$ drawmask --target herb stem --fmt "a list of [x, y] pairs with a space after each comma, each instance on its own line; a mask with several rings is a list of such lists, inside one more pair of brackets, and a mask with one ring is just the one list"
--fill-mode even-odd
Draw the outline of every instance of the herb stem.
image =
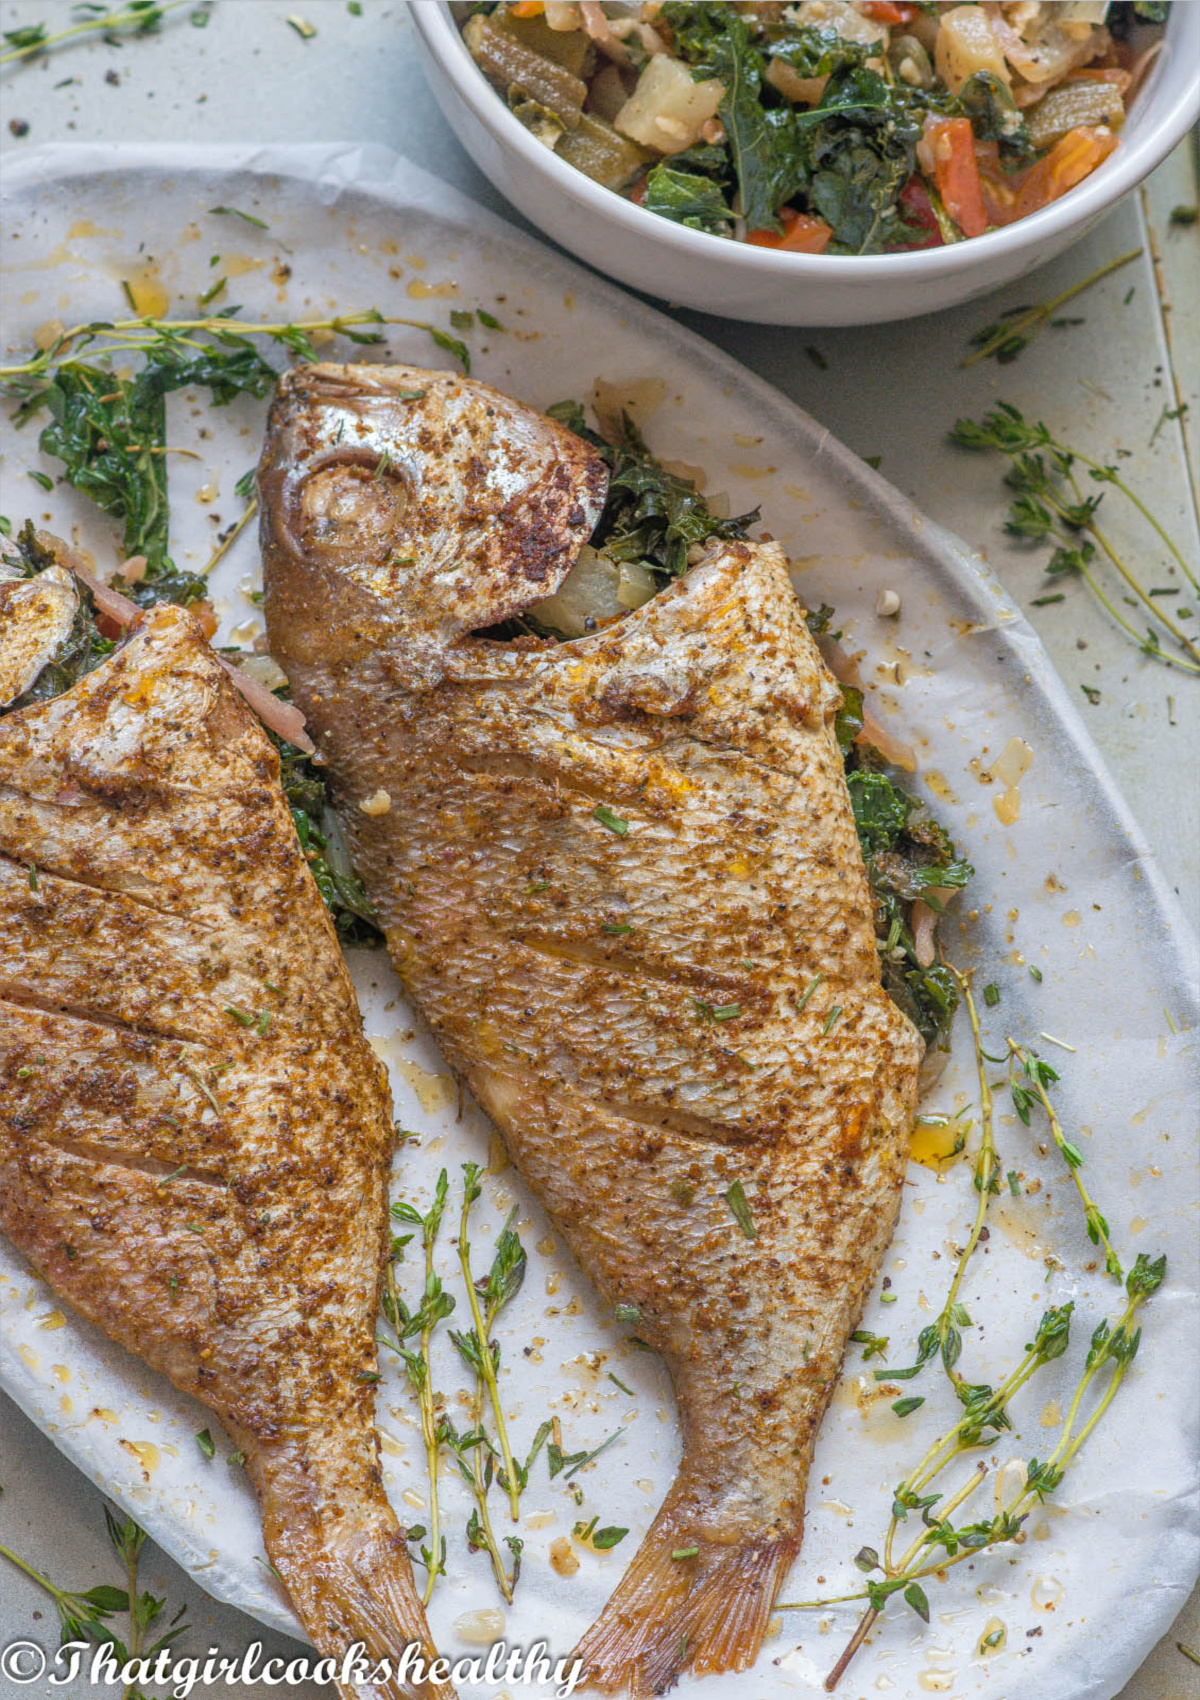
[[1046, 323], [1057, 309], [1104, 278], [1137, 258], [1143, 250], [1139, 248], [1127, 252], [1104, 265], [1054, 297], [998, 324], [989, 332], [980, 333], [981, 345], [960, 364], [966, 368], [995, 353], [1014, 336], [1023, 337], [1023, 347]]
[[834, 1666], [825, 1679], [823, 1686], [826, 1691], [832, 1693], [846, 1670], [859, 1650], [877, 1619], [881, 1614], [879, 1608], [872, 1605], [863, 1614], [849, 1642]]
[[[123, 1553], [126, 1569], [130, 1629], [128, 1649], [130, 1660], [138, 1659], [141, 1655], [144, 1638], [144, 1626], [138, 1600], [138, 1565], [141, 1543], [138, 1538], [125, 1541]], [[124, 1686], [121, 1700], [142, 1700], [132, 1681]]]
[[483, 1404], [484, 1382], [482, 1375], [477, 1375], [471, 1408], [473, 1433], [479, 1437], [472, 1449], [471, 1473], [480, 1527], [497, 1586], [506, 1603], [513, 1603], [515, 1577], [510, 1577], [502, 1558], [491, 1520], [488, 1501], [487, 1446], [483, 1438]]
[[[385, 1299], [382, 1311], [392, 1327], [394, 1339], [383, 1341], [398, 1355], [417, 1394], [429, 1481], [430, 1545], [421, 1554], [428, 1559], [428, 1575], [422, 1601], [428, 1606], [438, 1574], [444, 1573], [439, 1490], [440, 1434], [435, 1407], [432, 1365], [431, 1339], [438, 1322], [453, 1309], [453, 1299], [444, 1293], [435, 1268], [434, 1249], [448, 1194], [448, 1173], [443, 1168], [436, 1183], [433, 1203], [424, 1216], [406, 1201], [392, 1204], [391, 1215], [420, 1229], [423, 1252], [423, 1282], [420, 1307], [414, 1314], [405, 1307], [397, 1288], [394, 1267], [406, 1241], [395, 1242], [385, 1269]], [[410, 1352], [403, 1342], [415, 1334], [418, 1338], [418, 1352]]]
[[[426, 1303], [422, 1306], [422, 1326], [419, 1339], [421, 1357], [424, 1368], [420, 1393], [420, 1412], [430, 1486], [430, 1562], [423, 1602], [428, 1605], [442, 1561], [439, 1480], [439, 1443], [434, 1405], [431, 1340], [438, 1318], [435, 1308]], [[424, 1255], [425, 1295], [429, 1295], [435, 1284], [434, 1245], [443, 1210], [436, 1206], [425, 1218], [422, 1233]]]
[[[1126, 565], [1093, 517], [1086, 525], [1125, 582], [1147, 609], [1196, 662], [1200, 662], [1200, 646], [1188, 636], [1150, 596]], [[1084, 500], [1082, 491], [1073, 473], [1068, 474], [1072, 488], [1080, 505]], [[1064, 513], [1060, 505], [1058, 512]]]
[[258, 511], [257, 496], [251, 496], [246, 508], [237, 522], [218, 545], [201, 571], [202, 576], [207, 577], [229, 550]]
[[483, 1315], [471, 1270], [468, 1225], [470, 1207], [477, 1192], [470, 1180], [464, 1190], [458, 1247], [460, 1266], [467, 1291], [478, 1348], [480, 1373], [486, 1386], [495, 1423], [504, 1466], [511, 1516], [514, 1523], [519, 1521], [519, 1481], [510, 1446], [497, 1383], [488, 1326]]
[[1158, 535], [1178, 564], [1193, 588], [1200, 592], [1200, 581], [1174, 541], [1156, 517], [1131, 487], [1110, 468], [1077, 451], [1073, 451], [1075, 458], [1090, 469], [1103, 474], [1105, 482], [1109, 482], [1127, 498]]
[[972, 994], [970, 973], [962, 974], [953, 965], [948, 965], [961, 991], [971, 1027], [980, 1097], [981, 1141], [975, 1164], [974, 1182], [978, 1195], [975, 1217], [966, 1245], [959, 1256], [946, 1301], [937, 1323], [939, 1346], [946, 1370], [953, 1384], [962, 1379], [951, 1363], [946, 1363], [946, 1343], [954, 1320], [953, 1313], [967, 1266], [978, 1245], [985, 1222], [989, 1201], [995, 1191], [1000, 1167], [995, 1144], [994, 1123], [994, 1102], [984, 1063], [979, 1015]]
[[1067, 1141], [1058, 1115], [1049, 1096], [1043, 1071], [1027, 1049], [1010, 1036], [1006, 1038], [1009, 1054], [1009, 1078], [1012, 1085], [1014, 1063], [1019, 1063], [1046, 1116], [1052, 1136], [1083, 1205], [1089, 1237], [1104, 1249], [1106, 1271], [1120, 1281], [1124, 1277], [1121, 1262], [1110, 1240], [1107, 1220], [1089, 1193], [1081, 1174], [1082, 1159], [1076, 1147]]
[[58, 1589], [49, 1579], [5, 1545], [0, 1544], [0, 1555], [26, 1575], [59, 1603], [68, 1597], [67, 1591]]
[[[1086, 564], [1081, 563], [1078, 569], [1082, 578], [1112, 618], [1134, 641], [1141, 650], [1146, 647], [1146, 639], [1117, 608], [1095, 578]], [[1186, 672], [1195, 673], [1200, 670], [1181, 657], [1176, 657], [1158, 648], [1155, 653], [1159, 659]]]
[[195, 0], [161, 0], [152, 10], [144, 6], [135, 7], [80, 22], [62, 31], [39, 37], [0, 54], [0, 66], [28, 58], [83, 34], [127, 28], [144, 33], [164, 15]]
[[71, 344], [82, 338], [105, 341], [111, 352], [140, 352], [151, 347], [156, 339], [164, 337], [175, 343], [202, 348], [206, 346], [180, 333], [199, 332], [217, 338], [267, 336], [279, 341], [295, 334], [306, 337], [319, 332], [341, 334], [362, 325], [401, 325], [430, 332], [429, 322], [403, 316], [384, 316], [374, 308], [324, 319], [247, 323], [229, 315], [177, 320], [147, 316], [104, 323], [94, 322], [79, 324], [64, 332], [47, 348], [29, 360], [14, 365], [0, 365], [0, 382], [22, 377], [37, 376], [69, 362]]

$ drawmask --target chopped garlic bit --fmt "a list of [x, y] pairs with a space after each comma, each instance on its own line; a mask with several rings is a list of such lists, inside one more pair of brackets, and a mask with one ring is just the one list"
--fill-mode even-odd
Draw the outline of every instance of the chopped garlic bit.
[[875, 603], [875, 612], [877, 616], [884, 618], [890, 618], [898, 615], [901, 607], [901, 600], [899, 594], [891, 589], [880, 589], [877, 595]]
[[362, 812], [371, 817], [381, 816], [389, 812], [391, 805], [391, 799], [389, 793], [384, 789], [380, 788], [370, 796], [360, 801], [359, 807]]

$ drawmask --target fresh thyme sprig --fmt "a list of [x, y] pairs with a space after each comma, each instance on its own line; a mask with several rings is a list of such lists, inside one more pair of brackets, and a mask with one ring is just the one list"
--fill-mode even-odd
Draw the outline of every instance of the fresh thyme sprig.
[[[1019, 1118], [1028, 1126], [1034, 1104], [1042, 1108], [1079, 1191], [1091, 1239], [1105, 1248], [1107, 1270], [1121, 1280], [1121, 1265], [1110, 1243], [1108, 1225], [1077, 1176], [1083, 1155], [1067, 1140], [1048, 1093], [1058, 1074], [1027, 1048], [1009, 1037], [1004, 1058], [986, 1052], [969, 974], [950, 968], [969, 1014], [979, 1088], [983, 1132], [973, 1179], [979, 1194], [973, 1231], [958, 1259], [947, 1298], [937, 1322], [920, 1331], [917, 1363], [909, 1371], [876, 1370], [876, 1379], [912, 1379], [931, 1356], [939, 1355], [964, 1412], [956, 1423], [929, 1446], [922, 1459], [894, 1489], [892, 1511], [880, 1550], [863, 1546], [854, 1562], [869, 1578], [862, 1590], [824, 1600], [784, 1603], [779, 1610], [821, 1607], [862, 1598], [867, 1607], [824, 1686], [832, 1692], [894, 1593], [899, 1595], [924, 1622], [929, 1622], [929, 1603], [922, 1584], [983, 1549], [1015, 1539], [1034, 1502], [1052, 1493], [1113, 1400], [1141, 1341], [1131, 1322], [1140, 1305], [1157, 1291], [1165, 1276], [1165, 1259], [1139, 1255], [1125, 1282], [1126, 1305], [1115, 1323], [1105, 1319], [1096, 1328], [1055, 1449], [1046, 1460], [1029, 1459], [1021, 1492], [991, 1518], [957, 1525], [951, 1518], [989, 1474], [983, 1462], [947, 1499], [933, 1484], [956, 1459], [983, 1445], [994, 1446], [1003, 1432], [1013, 1429], [1008, 1407], [1034, 1374], [1068, 1350], [1073, 1303], [1047, 1309], [1019, 1365], [997, 1386], [969, 1382], [956, 1368], [962, 1345], [959, 1329], [970, 1321], [958, 1298], [964, 1271], [981, 1236], [988, 1200], [998, 1191], [1001, 1166], [994, 1140], [994, 1099], [985, 1064], [1007, 1060], [1009, 1085]], [[919, 1512], [923, 1528], [901, 1553], [896, 1548], [910, 1512]], [[1102, 1393], [1093, 1398], [1096, 1379], [1107, 1364], [1112, 1369]], [[887, 1344], [859, 1333], [870, 1342], [866, 1356]], [[901, 1400], [895, 1408], [904, 1416], [914, 1403]]]
[[[972, 1318], [959, 1296], [966, 1270], [980, 1242], [990, 1201], [999, 1191], [1001, 1164], [996, 1149], [994, 1125], [994, 1098], [987, 1076], [978, 1010], [972, 994], [972, 975], [945, 964], [957, 987], [968, 1014], [972, 1034], [979, 1090], [981, 1135], [973, 1167], [973, 1184], [977, 1194], [975, 1214], [965, 1245], [959, 1252], [948, 1293], [937, 1319], [919, 1332], [915, 1364], [910, 1368], [900, 1370], [883, 1368], [874, 1371], [876, 1381], [913, 1379], [932, 1358], [939, 1357], [945, 1372], [956, 1390], [964, 1379], [956, 1367], [962, 1351], [962, 1328], [972, 1326]], [[859, 1330], [851, 1338], [866, 1345], [864, 1361], [876, 1354], [886, 1355], [887, 1341]]]
[[[423, 1281], [420, 1302], [415, 1311], [408, 1308], [399, 1294], [394, 1267], [415, 1235], [393, 1236], [386, 1270], [382, 1310], [392, 1329], [392, 1338], [382, 1335], [379, 1340], [399, 1356], [418, 1399], [429, 1481], [430, 1505], [429, 1544], [419, 1550], [428, 1572], [423, 1601], [429, 1603], [437, 1576], [445, 1573], [446, 1544], [441, 1528], [438, 1472], [441, 1442], [432, 1381], [431, 1342], [436, 1325], [455, 1309], [454, 1296], [445, 1291], [435, 1267], [434, 1248], [447, 1201], [449, 1181], [446, 1169], [441, 1170], [436, 1184], [433, 1203], [425, 1215], [404, 1200], [391, 1204], [392, 1218], [419, 1230], [423, 1254]], [[410, 1537], [420, 1538], [425, 1532], [413, 1530]], [[415, 1352], [407, 1343], [415, 1338], [418, 1343]]]
[[[451, 1338], [466, 1364], [475, 1372], [470, 1429], [460, 1436], [444, 1416], [441, 1436], [455, 1453], [459, 1468], [475, 1499], [467, 1530], [470, 1546], [488, 1552], [496, 1583], [505, 1601], [511, 1603], [519, 1576], [523, 1541], [511, 1534], [503, 1538], [512, 1556], [511, 1570], [507, 1567], [490, 1517], [489, 1490], [500, 1458], [499, 1478], [508, 1495], [513, 1522], [519, 1520], [519, 1492], [527, 1482], [529, 1469], [552, 1425], [543, 1424], [524, 1467], [513, 1459], [495, 1377], [500, 1352], [490, 1333], [501, 1310], [522, 1286], [527, 1257], [513, 1226], [515, 1208], [500, 1233], [488, 1274], [475, 1281], [470, 1266], [469, 1222], [471, 1206], [481, 1194], [478, 1165], [464, 1164], [464, 1186], [458, 1245], [460, 1264], [472, 1312], [473, 1332], [451, 1331]], [[484, 1424], [484, 1390], [490, 1402], [499, 1442], [498, 1450]]]
[[998, 1193], [1001, 1167], [995, 1144], [993, 1097], [984, 1062], [979, 1018], [971, 987], [971, 976], [949, 966], [968, 1014], [972, 1034], [980, 1098], [980, 1144], [974, 1164], [973, 1184], [977, 1194], [975, 1217], [966, 1243], [959, 1255], [947, 1298], [937, 1321], [921, 1332], [918, 1347], [921, 1361], [937, 1352], [948, 1376], [956, 1386], [963, 1380], [955, 1368], [962, 1349], [961, 1327], [970, 1325], [970, 1316], [958, 1298], [967, 1267], [980, 1241], [990, 1200]]
[[[1041, 422], [1030, 424], [1012, 404], [1002, 402], [979, 422], [960, 417], [950, 435], [953, 442], [970, 449], [999, 451], [1011, 462], [1004, 482], [1015, 492], [1005, 530], [1030, 542], [1054, 541], [1057, 545], [1046, 570], [1052, 576], [1079, 575], [1109, 614], [1143, 653], [1189, 673], [1200, 674], [1200, 647], [1136, 577], [1096, 518], [1104, 492], [1085, 494], [1076, 468], [1084, 468], [1092, 483], [1108, 485], [1125, 497], [1157, 534], [1192, 587], [1200, 591], [1200, 579], [1169, 534], [1114, 466], [1096, 461], [1063, 443]], [[1144, 634], [1122, 613], [1092, 570], [1100, 551], [1107, 557], [1133, 596], [1124, 598], [1151, 616]], [[1164, 647], [1164, 633], [1179, 652]]]
[[1012, 363], [1045, 326], [1056, 323], [1054, 316], [1066, 303], [1109, 275], [1137, 258], [1141, 252], [1140, 248], [1128, 252], [1105, 264], [1077, 283], [1045, 302], [1029, 307], [1014, 308], [1002, 313], [998, 321], [985, 326], [971, 337], [970, 344], [975, 351], [960, 363], [966, 368], [985, 358], [992, 357], [1000, 364]]
[[[104, 1513], [108, 1537], [124, 1569], [125, 1587], [103, 1584], [79, 1591], [61, 1588], [5, 1545], [0, 1545], [0, 1555], [50, 1595], [58, 1612], [62, 1642], [87, 1641], [110, 1645], [119, 1667], [137, 1658], [152, 1659], [184, 1633], [187, 1627], [182, 1621], [187, 1607], [181, 1607], [164, 1633], [148, 1647], [147, 1636], [163, 1614], [167, 1601], [137, 1587], [140, 1558], [146, 1535], [131, 1518], [115, 1516], [106, 1505]], [[120, 1639], [108, 1620], [122, 1613], [129, 1616], [127, 1643]], [[123, 1700], [146, 1700], [139, 1689], [130, 1684], [124, 1689]]]
[[496, 1426], [512, 1520], [518, 1522], [520, 1481], [512, 1455], [496, 1377], [500, 1348], [491, 1338], [491, 1330], [499, 1312], [520, 1289], [526, 1272], [526, 1255], [512, 1224], [516, 1213], [514, 1209], [497, 1240], [493, 1261], [488, 1274], [477, 1281], [472, 1277], [468, 1231], [470, 1208], [482, 1193], [479, 1165], [466, 1162], [458, 1249], [461, 1271], [467, 1289], [475, 1334], [452, 1333], [452, 1338], [467, 1364], [474, 1368], [485, 1386]]
[[[1115, 1323], [1103, 1318], [1094, 1331], [1056, 1446], [1045, 1460], [1029, 1459], [1021, 1491], [991, 1517], [967, 1524], [954, 1524], [950, 1518], [989, 1474], [983, 1461], [947, 1499], [929, 1487], [955, 1459], [979, 1447], [994, 1445], [1000, 1434], [1013, 1427], [1008, 1411], [1012, 1400], [1039, 1369], [1063, 1355], [1069, 1344], [1072, 1304], [1047, 1309], [1019, 1364], [997, 1387], [960, 1385], [958, 1392], [965, 1411], [956, 1424], [929, 1447], [919, 1464], [898, 1484], [881, 1552], [864, 1546], [854, 1561], [869, 1578], [862, 1589], [830, 1599], [779, 1604], [777, 1610], [812, 1609], [860, 1599], [868, 1603], [849, 1643], [823, 1684], [831, 1693], [892, 1596], [898, 1593], [923, 1621], [929, 1622], [929, 1603], [922, 1584], [987, 1548], [1014, 1540], [1033, 1507], [1057, 1489], [1065, 1473], [1110, 1406], [1138, 1350], [1142, 1331], [1132, 1325], [1137, 1311], [1160, 1287], [1166, 1274], [1166, 1259], [1139, 1255], [1125, 1282], [1126, 1303]], [[897, 1537], [910, 1512], [919, 1512], [922, 1528], [902, 1553], [896, 1554]], [[1096, 1381], [1106, 1366], [1111, 1370], [1102, 1392], [1093, 1397]]]
[[304, 361], [316, 361], [319, 356], [313, 337], [338, 335], [360, 344], [380, 344], [384, 339], [381, 330], [363, 330], [369, 326], [399, 325], [424, 331], [469, 370], [469, 353], [465, 344], [425, 320], [385, 315], [373, 308], [327, 318], [282, 322], [249, 322], [236, 319], [242, 308], [235, 305], [209, 317], [173, 320], [147, 316], [114, 321], [89, 321], [61, 331], [42, 349], [25, 361], [0, 365], [0, 384], [25, 401], [24, 385], [73, 362], [86, 347], [98, 342], [106, 353], [181, 354], [183, 350], [245, 349], [256, 336], [270, 339]]
[[119, 31], [143, 34], [154, 32], [164, 16], [190, 3], [195, 11], [207, 11], [210, 0], [128, 0], [128, 4], [115, 10], [99, 4], [77, 5], [74, 9], [77, 14], [85, 14], [77, 23], [62, 31], [49, 34], [45, 24], [22, 26], [2, 33], [8, 50], [0, 54], [0, 65], [16, 62], [50, 50], [78, 37], [99, 32], [107, 36]]
[[1104, 1247], [1106, 1272], [1118, 1281], [1123, 1280], [1123, 1269], [1119, 1258], [1111, 1243], [1109, 1225], [1105, 1217], [1090, 1196], [1080, 1172], [1084, 1162], [1083, 1154], [1076, 1144], [1065, 1137], [1060, 1119], [1050, 1099], [1048, 1088], [1059, 1080], [1059, 1075], [1049, 1063], [1009, 1037], [1008, 1078], [1014, 1107], [1023, 1124], [1029, 1127], [1033, 1105], [1039, 1104], [1045, 1113], [1054, 1141], [1063, 1158], [1084, 1208], [1087, 1231], [1092, 1244]]

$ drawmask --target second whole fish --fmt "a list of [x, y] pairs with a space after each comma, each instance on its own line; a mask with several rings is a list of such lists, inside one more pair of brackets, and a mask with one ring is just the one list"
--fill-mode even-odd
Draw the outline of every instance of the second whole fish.
[[594, 1283], [668, 1363], [678, 1402], [684, 1453], [676, 1480], [603, 1613], [578, 1646], [588, 1682], [641, 1695], [663, 1691], [681, 1674], [746, 1670], [756, 1658], [775, 1597], [801, 1543], [807, 1475], [818, 1427], [897, 1215], [922, 1041], [881, 989], [869, 894], [833, 723], [841, 697], [807, 630], [778, 544], [720, 543], [647, 604], [571, 643], [494, 630], [555, 592], [591, 534], [604, 497], [606, 467], [594, 450], [557, 424], [477, 382], [411, 368], [311, 366], [285, 376], [275, 397], [259, 478], [269, 640], [332, 774], [351, 855], [381, 918], [392, 959], [449, 1060], [502, 1131], [512, 1157]]

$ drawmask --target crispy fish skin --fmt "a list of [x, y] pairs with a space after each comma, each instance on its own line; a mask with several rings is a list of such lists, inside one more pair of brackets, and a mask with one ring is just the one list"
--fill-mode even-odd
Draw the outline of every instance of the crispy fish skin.
[[[385, 1073], [364, 1038], [355, 999], [331, 922], [308, 872], [279, 783], [279, 758], [185, 610], [162, 606], [149, 613], [123, 646], [64, 695], [0, 718], [0, 1226], [56, 1291], [103, 1331], [212, 1409], [242, 1452], [261, 1505], [266, 1550], [317, 1648], [337, 1658], [356, 1640], [393, 1659], [410, 1643], [429, 1646], [402, 1532], [384, 1496], [373, 1417], [374, 1329], [383, 1266], [388, 1174], [394, 1139]], [[413, 1693], [392, 1683], [345, 1687], [346, 1697]]]
[[[321, 498], [329, 525], [303, 524], [312, 445], [328, 441], [348, 418], [337, 392], [357, 379], [304, 370], [282, 380], [260, 469], [268, 634], [336, 782], [350, 852], [380, 915], [394, 962], [449, 1058], [502, 1130], [512, 1156], [591, 1278], [612, 1301], [638, 1309], [637, 1332], [666, 1358], [676, 1390], [685, 1447], [678, 1478], [608, 1606], [577, 1649], [595, 1686], [659, 1693], [681, 1673], [744, 1670], [754, 1662], [777, 1590], [801, 1543], [806, 1478], [817, 1429], [898, 1211], [922, 1042], [880, 987], [869, 894], [832, 721], [841, 698], [807, 631], [778, 545], [722, 544], [649, 603], [598, 633], [563, 645], [527, 638], [504, 644], [447, 627], [421, 541], [436, 511], [438, 547], [489, 500], [475, 475], [435, 483], [440, 451], [420, 401], [392, 407], [388, 455], [412, 465], [407, 509], [372, 504], [368, 486]], [[468, 456], [460, 431], [487, 420], [492, 391], [443, 377], [458, 399], [460, 464], [488, 464], [488, 429]], [[366, 586], [355, 539], [381, 534], [409, 565], [407, 575]], [[512, 586], [527, 585], [528, 547], [517, 516], [507, 542]], [[369, 380], [419, 390], [429, 376], [406, 370]], [[568, 568], [560, 552], [537, 594], [552, 593]], [[384, 815], [357, 806], [382, 788], [391, 800]], [[460, 575], [474, 571], [468, 525]], [[486, 602], [474, 609], [475, 630], [492, 623]], [[548, 452], [562, 435], [542, 421]]]

